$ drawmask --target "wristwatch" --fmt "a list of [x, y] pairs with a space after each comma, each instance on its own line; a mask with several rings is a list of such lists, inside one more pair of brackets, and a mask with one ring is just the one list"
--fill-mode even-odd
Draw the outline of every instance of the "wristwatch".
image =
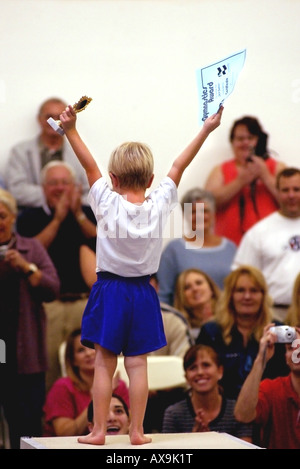
[[34, 263], [30, 263], [29, 265], [29, 269], [25, 274], [25, 276], [26, 278], [30, 276], [35, 273], [38, 269], [38, 268]]

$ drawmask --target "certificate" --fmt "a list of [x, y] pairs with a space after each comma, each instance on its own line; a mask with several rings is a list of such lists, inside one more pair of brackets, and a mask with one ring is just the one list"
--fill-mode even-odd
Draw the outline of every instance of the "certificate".
[[246, 56], [246, 48], [221, 60], [205, 67], [196, 70], [196, 74], [199, 98], [199, 114], [200, 122], [203, 123], [206, 119], [208, 117], [217, 112], [226, 99], [232, 92], [235, 86], [239, 74], [243, 68]]

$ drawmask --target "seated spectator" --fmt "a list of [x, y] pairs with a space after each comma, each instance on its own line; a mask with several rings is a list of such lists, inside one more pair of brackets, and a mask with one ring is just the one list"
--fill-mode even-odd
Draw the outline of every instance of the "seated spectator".
[[[189, 329], [189, 324], [186, 318], [181, 313], [181, 312], [165, 303], [160, 302], [162, 316], [167, 343], [167, 345], [162, 348], [150, 353], [149, 355], [173, 355], [183, 357], [186, 351], [192, 344], [192, 340]], [[150, 279], [150, 282], [157, 292], [159, 292], [159, 286], [156, 274], [153, 274]]]
[[[86, 273], [82, 271], [81, 249], [89, 249], [95, 251], [96, 237], [96, 221], [90, 207], [82, 205], [81, 193], [75, 183], [75, 177], [72, 167], [61, 161], [52, 161], [43, 168], [42, 175], [42, 186], [44, 191], [46, 203], [41, 207], [30, 208], [22, 212], [17, 219], [17, 229], [21, 235], [38, 239], [46, 248], [55, 266], [61, 282], [60, 296], [57, 300], [45, 306], [48, 321], [47, 334], [48, 352], [50, 365], [47, 374], [47, 391], [60, 375], [58, 359], [58, 347], [72, 330], [81, 326], [82, 315], [89, 295], [90, 289], [86, 282]], [[95, 276], [96, 262], [89, 264], [90, 276]]]
[[[107, 435], [118, 435], [129, 434], [130, 416], [128, 405], [126, 403], [121, 397], [114, 393], [113, 392], [110, 404], [109, 413], [107, 421]], [[93, 412], [93, 401], [91, 401], [88, 407], [88, 427], [90, 432], [92, 431], [94, 423]]]
[[232, 269], [245, 264], [252, 265], [261, 270], [267, 282], [269, 291], [273, 301], [273, 308], [274, 318], [282, 322], [286, 316], [288, 308], [291, 302], [293, 284], [299, 271], [300, 261], [300, 168], [289, 167], [284, 169], [277, 175], [276, 184], [277, 195], [280, 207], [271, 214], [258, 222], [245, 233], [238, 248], [233, 261]]
[[[218, 286], [221, 290], [223, 287], [224, 279], [230, 271], [236, 248], [235, 244], [227, 238], [217, 235], [214, 230], [215, 222], [215, 200], [211, 193], [199, 188], [195, 188], [187, 192], [181, 200], [181, 204], [184, 220], [184, 237], [171, 240], [163, 250], [157, 274], [160, 286], [159, 297], [161, 301], [173, 305], [174, 303], [174, 292], [178, 275], [183, 271], [189, 268], [197, 268], [207, 273]], [[200, 204], [204, 204], [204, 212], [203, 217], [199, 214]]]
[[284, 163], [272, 157], [267, 145], [267, 136], [260, 123], [255, 117], [246, 116], [235, 121], [230, 131], [230, 140], [233, 152], [233, 158], [216, 165], [210, 173], [205, 184], [205, 188], [213, 193], [216, 200], [217, 209], [216, 214], [216, 233], [221, 236], [225, 236], [233, 241], [238, 245], [244, 233], [257, 222], [278, 209], [277, 193], [275, 186], [276, 175], [285, 167]]
[[220, 295], [220, 290], [213, 280], [204, 272], [195, 268], [191, 268], [182, 272], [179, 276], [177, 280], [175, 291], [174, 305], [186, 318], [189, 324], [190, 333], [194, 342], [197, 338], [203, 324], [213, 317], [217, 301]]
[[233, 413], [234, 411], [235, 401], [227, 399], [222, 393], [219, 382], [223, 374], [223, 366], [215, 350], [208, 346], [200, 345], [194, 345], [186, 352], [183, 365], [187, 382], [190, 389], [187, 393], [185, 399], [167, 408], [164, 414], [163, 423], [163, 433], [181, 433], [214, 431], [225, 432], [251, 443], [252, 439], [252, 426], [241, 424], [236, 420]]
[[[68, 436], [83, 435], [88, 433], [88, 407], [92, 397], [92, 388], [94, 373], [95, 350], [81, 345], [81, 329], [76, 329], [68, 336], [65, 355], [67, 376], [58, 379], [53, 385], [47, 395], [44, 410], [44, 419], [45, 423], [44, 436]], [[114, 381], [114, 391], [122, 397], [128, 405], [129, 400], [128, 389], [124, 381], [118, 379], [118, 376]]]
[[270, 325], [264, 328], [264, 332], [260, 340], [258, 352], [252, 368], [242, 387], [236, 403], [234, 414], [238, 421], [243, 422], [254, 422], [261, 427], [261, 446], [268, 449], [300, 449], [300, 426], [299, 422], [300, 408], [300, 350], [299, 346], [300, 342], [300, 328], [297, 328], [297, 335], [298, 339], [291, 344], [286, 344], [286, 361], [290, 371], [288, 376], [262, 380], [266, 363], [274, 356], [276, 336], [270, 330]]
[[5, 344], [5, 362], [1, 355], [0, 374], [0, 407], [3, 407], [6, 420], [8, 424], [11, 448], [16, 449], [20, 447], [20, 436], [42, 436], [42, 409], [45, 397], [45, 374], [47, 366], [45, 303], [53, 301], [58, 295], [60, 286], [59, 279], [54, 266], [45, 248], [36, 240], [22, 237], [15, 230], [15, 222], [17, 214], [17, 204], [13, 196], [6, 190], [0, 188], [0, 283], [1, 287], [0, 300], [0, 338]]
[[[242, 385], [251, 369], [259, 349], [259, 341], [263, 334], [264, 327], [271, 323], [272, 317], [271, 303], [265, 278], [259, 270], [251, 266], [240, 266], [237, 270], [233, 271], [226, 277], [224, 289], [216, 306], [215, 319], [208, 322], [202, 326], [197, 343], [212, 346], [218, 353], [224, 366], [224, 373], [221, 384], [227, 397], [236, 399]], [[274, 378], [288, 373], [284, 355], [285, 351], [283, 344], [276, 344], [274, 357], [269, 362], [264, 373], [264, 377]], [[275, 324], [280, 324], [277, 320]]]
[[292, 298], [291, 304], [287, 311], [287, 315], [285, 319], [284, 323], [293, 327], [300, 326], [300, 271], [299, 273], [296, 277], [293, 287]]
[[72, 166], [75, 172], [77, 181], [83, 187], [83, 199], [86, 204], [89, 188], [87, 178], [73, 151], [70, 146], [65, 137], [54, 131], [47, 121], [50, 116], [58, 121], [59, 116], [66, 107], [66, 103], [58, 98], [50, 98], [43, 102], [40, 106], [37, 117], [40, 128], [39, 135], [30, 140], [19, 143], [12, 148], [5, 169], [5, 182], [8, 189], [16, 199], [20, 209], [28, 207], [39, 207], [43, 205], [44, 201], [44, 195], [42, 187], [41, 174], [42, 168], [49, 162], [53, 160], [60, 160], [66, 162]]

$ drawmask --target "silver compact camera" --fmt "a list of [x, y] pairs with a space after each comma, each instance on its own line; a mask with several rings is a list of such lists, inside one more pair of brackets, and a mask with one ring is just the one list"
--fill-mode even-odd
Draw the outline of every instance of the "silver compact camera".
[[0, 247], [0, 261], [3, 260], [4, 260], [6, 253], [8, 249], [9, 248], [5, 245], [1, 246]]
[[280, 326], [275, 326], [270, 328], [270, 332], [274, 333], [275, 334], [277, 338], [276, 342], [279, 343], [292, 343], [297, 337], [296, 331], [294, 327], [291, 327], [286, 325], [282, 325]]

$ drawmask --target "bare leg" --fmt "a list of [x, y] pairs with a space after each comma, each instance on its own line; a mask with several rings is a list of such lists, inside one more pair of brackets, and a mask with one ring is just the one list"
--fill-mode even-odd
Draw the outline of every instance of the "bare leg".
[[96, 353], [94, 379], [92, 392], [93, 394], [94, 424], [92, 432], [87, 435], [78, 438], [78, 442], [99, 445], [104, 445], [107, 425], [107, 419], [112, 392], [112, 380], [117, 364], [117, 356], [113, 353], [99, 345], [95, 344]]
[[152, 439], [144, 435], [143, 423], [148, 397], [148, 388], [147, 365], [147, 355], [140, 355], [138, 356], [125, 357], [124, 363], [129, 379], [129, 392], [131, 415], [131, 421], [129, 433], [131, 444], [135, 445], [139, 445], [152, 442]]

